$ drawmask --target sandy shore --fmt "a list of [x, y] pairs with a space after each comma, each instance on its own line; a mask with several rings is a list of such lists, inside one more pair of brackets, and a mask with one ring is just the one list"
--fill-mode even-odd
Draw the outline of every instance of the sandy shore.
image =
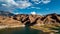
[[0, 29], [9, 28], [21, 27], [25, 27], [25, 25], [17, 25], [11, 26], [7, 25], [3, 26], [4, 25], [0, 26]]

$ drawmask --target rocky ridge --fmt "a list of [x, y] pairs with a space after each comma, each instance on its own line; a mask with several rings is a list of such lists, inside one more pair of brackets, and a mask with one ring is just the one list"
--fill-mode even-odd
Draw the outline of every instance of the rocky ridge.
[[49, 14], [44, 16], [38, 15], [34, 15], [30, 14], [32, 15], [22, 14], [16, 14], [18, 15], [4, 17], [5, 16], [0, 16], [0, 25], [10, 25], [8, 26], [15, 25], [23, 25], [21, 24], [30, 26], [37, 25], [47, 24], [56, 23], [60, 23], [60, 15], [58, 14], [52, 13], [54, 14]]

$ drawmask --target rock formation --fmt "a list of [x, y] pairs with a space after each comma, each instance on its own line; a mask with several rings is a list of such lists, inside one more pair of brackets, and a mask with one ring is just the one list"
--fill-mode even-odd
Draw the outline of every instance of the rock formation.
[[[52, 13], [54, 14], [49, 14], [44, 16], [38, 15], [34, 15], [30, 14], [32, 15], [23, 14], [19, 14], [15, 15], [11, 13], [7, 12], [3, 13], [4, 12], [1, 13], [0, 11], [0, 25], [10, 25], [8, 26], [13, 25], [23, 25], [21, 24], [31, 26], [36, 25], [49, 24], [56, 23], [60, 23], [60, 15], [58, 14]], [[6, 13], [7, 13], [7, 14], [6, 15]], [[7, 15], [9, 16], [6, 16]]]

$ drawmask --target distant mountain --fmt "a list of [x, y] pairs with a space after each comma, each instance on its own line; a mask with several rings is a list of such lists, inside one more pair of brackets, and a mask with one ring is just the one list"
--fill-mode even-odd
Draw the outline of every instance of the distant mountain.
[[0, 16], [13, 16], [14, 14], [10, 12], [6, 11], [0, 11]]
[[60, 15], [58, 14], [52, 13], [54, 14], [49, 14], [44, 16], [36, 15], [28, 15], [22, 14], [13, 16], [14, 19], [20, 21], [25, 24], [30, 24], [28, 25], [32, 24], [31, 25], [39, 23], [37, 24], [47, 24], [56, 23], [60, 23]]
[[38, 15], [31, 15], [23, 14], [19, 14], [12, 17], [14, 18], [12, 19], [20, 21], [24, 24], [27, 25], [31, 25], [36, 24], [37, 20], [42, 18], [42, 16]]
[[[53, 13], [53, 14], [48, 14], [49, 15], [41, 16], [41, 15], [32, 15], [32, 14], [31, 15], [28, 15], [28, 14], [17, 14], [17, 15], [15, 15], [9, 12], [3, 12], [3, 11], [1, 11], [0, 15], [4, 15], [4, 16], [7, 16], [8, 15], [8, 16], [12, 16], [12, 17], [9, 17], [7, 18], [7, 17], [6, 18], [3, 18], [3, 16], [0, 16], [1, 19], [0, 19], [0, 22], [1, 22], [0, 24], [3, 23], [3, 24], [7, 24], [7, 23], [11, 25], [11, 24], [15, 24], [16, 25], [17, 24], [18, 25], [18, 24], [20, 25], [20, 24], [28, 25], [28, 26], [32, 26], [38, 24], [38, 25], [42, 25], [42, 24], [52, 24], [53, 23], [54, 24], [54, 23], [60, 23], [60, 14]], [[10, 23], [12, 23], [10, 24]]]

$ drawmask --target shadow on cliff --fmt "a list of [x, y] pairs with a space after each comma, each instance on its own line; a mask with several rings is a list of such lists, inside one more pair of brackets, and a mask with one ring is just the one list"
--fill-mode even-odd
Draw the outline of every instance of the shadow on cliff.
[[37, 24], [37, 20], [40, 18], [36, 18], [35, 21], [31, 22], [30, 20], [25, 23], [26, 26], [32, 26], [36, 24]]

